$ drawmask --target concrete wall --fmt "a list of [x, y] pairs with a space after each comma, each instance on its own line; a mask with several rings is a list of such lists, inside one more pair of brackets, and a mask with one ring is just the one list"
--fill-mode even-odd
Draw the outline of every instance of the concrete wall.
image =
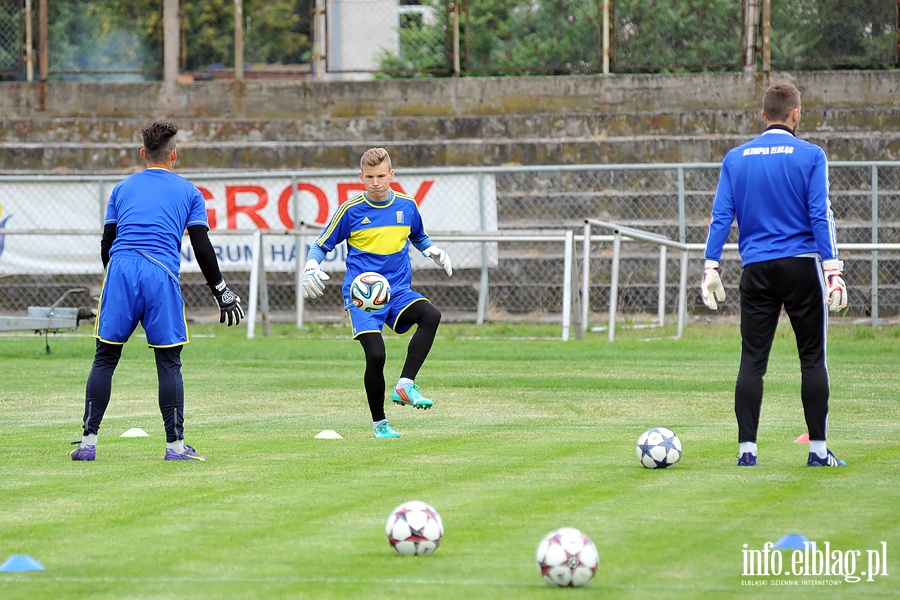
[[458, 78], [348, 82], [273, 81], [216, 81], [175, 84], [154, 83], [14, 82], [0, 83], [0, 118], [68, 118], [77, 117], [202, 118], [231, 117], [249, 119], [449, 116], [454, 117], [486, 115], [595, 112], [608, 114], [661, 111], [680, 112], [715, 109], [728, 110], [759, 109], [765, 88], [774, 81], [792, 81], [802, 90], [804, 108], [893, 106], [900, 95], [900, 71], [819, 71], [766, 74], [718, 73], [677, 75], [635, 75], [536, 77]]

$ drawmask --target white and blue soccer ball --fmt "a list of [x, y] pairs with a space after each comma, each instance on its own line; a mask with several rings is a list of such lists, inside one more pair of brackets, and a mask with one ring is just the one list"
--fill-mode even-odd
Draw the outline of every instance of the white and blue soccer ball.
[[391, 547], [399, 554], [403, 556], [421, 556], [433, 554], [440, 545], [444, 531], [441, 517], [433, 507], [427, 503], [420, 501], [414, 500], [405, 502], [393, 510], [387, 520], [385, 531]]
[[599, 566], [599, 554], [596, 546], [587, 535], [574, 527], [563, 527], [550, 532], [542, 538], [537, 547], [536, 558], [540, 574], [548, 585], [558, 587], [582, 587], [592, 580]]
[[662, 427], [646, 430], [638, 439], [636, 449], [638, 458], [643, 466], [651, 469], [672, 467], [680, 461], [682, 454], [682, 445], [678, 436], [669, 429]]
[[386, 277], [376, 272], [368, 271], [357, 275], [353, 280], [350, 287], [350, 294], [353, 304], [360, 309], [367, 312], [377, 312], [386, 306], [391, 297], [391, 287]]

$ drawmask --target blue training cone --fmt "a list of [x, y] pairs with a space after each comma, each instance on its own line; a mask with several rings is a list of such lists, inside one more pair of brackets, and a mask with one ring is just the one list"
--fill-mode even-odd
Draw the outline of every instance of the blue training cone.
[[0, 572], [12, 572], [35, 571], [41, 571], [45, 569], [41, 564], [31, 557], [27, 555], [13, 555], [0, 566]]
[[809, 540], [804, 536], [800, 534], [787, 534], [774, 543], [773, 547], [777, 549], [803, 549], [807, 546], [803, 544], [810, 544]]

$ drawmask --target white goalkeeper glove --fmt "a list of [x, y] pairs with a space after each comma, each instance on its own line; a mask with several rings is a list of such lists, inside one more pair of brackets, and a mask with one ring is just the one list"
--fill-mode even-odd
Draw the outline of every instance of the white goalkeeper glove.
[[435, 246], [431, 246], [422, 251], [423, 256], [430, 258], [439, 266], [445, 270], [448, 276], [452, 276], [452, 267], [450, 259], [447, 253], [443, 250]]
[[706, 260], [701, 285], [701, 294], [703, 303], [709, 308], [716, 311], [718, 307], [718, 302], [724, 301], [726, 297], [724, 287], [721, 282], [718, 271], [719, 263], [716, 261]]
[[831, 259], [822, 262], [826, 286], [825, 302], [830, 312], [838, 312], [846, 308], [848, 304], [847, 289], [845, 282], [842, 276], [843, 262], [837, 259]]
[[303, 291], [304, 298], [311, 299], [323, 296], [325, 286], [323, 282], [330, 279], [330, 276], [320, 270], [319, 263], [315, 260], [309, 259], [306, 264], [302, 275], [301, 284]]

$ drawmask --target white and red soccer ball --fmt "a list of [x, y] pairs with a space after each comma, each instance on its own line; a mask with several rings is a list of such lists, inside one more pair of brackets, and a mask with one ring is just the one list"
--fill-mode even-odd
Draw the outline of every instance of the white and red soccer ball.
[[540, 574], [549, 585], [557, 587], [582, 587], [592, 580], [599, 566], [599, 554], [595, 545], [586, 534], [575, 528], [563, 527], [547, 534], [538, 544], [536, 558]]
[[443, 524], [440, 516], [432, 506], [422, 501], [413, 500], [404, 503], [393, 510], [387, 520], [385, 531], [391, 547], [399, 554], [405, 556], [421, 556], [433, 554], [439, 546], [443, 536]]

